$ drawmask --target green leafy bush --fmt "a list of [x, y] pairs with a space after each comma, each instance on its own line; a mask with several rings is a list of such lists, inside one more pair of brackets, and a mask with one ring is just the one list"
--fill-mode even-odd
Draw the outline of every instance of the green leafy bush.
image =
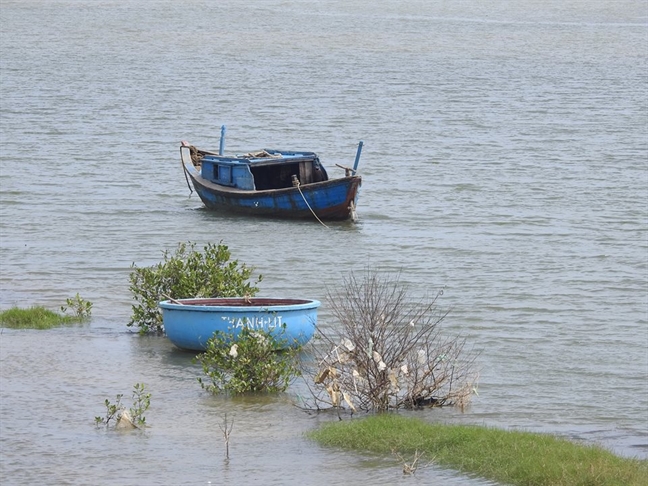
[[217, 331], [208, 342], [206, 351], [197, 357], [203, 368], [204, 373], [210, 378], [207, 384], [201, 378], [197, 378], [203, 388], [213, 393], [228, 392], [235, 394], [250, 392], [281, 392], [286, 390], [293, 378], [299, 374], [298, 359], [298, 350], [293, 348], [285, 349], [285, 342], [267, 332], [243, 328], [235, 338], [233, 334]]
[[82, 320], [88, 319], [91, 315], [93, 303], [88, 301], [87, 301], [80, 297], [78, 292], [75, 297], [66, 299], [66, 305], [61, 307], [61, 312], [64, 314], [68, 312], [68, 310], [72, 312], [77, 319]]
[[230, 297], [253, 296], [259, 291], [257, 285], [262, 279], [261, 274], [253, 285], [250, 280], [254, 268], [241, 264], [236, 260], [230, 261], [231, 254], [227, 246], [221, 243], [217, 245], [209, 243], [203, 248], [203, 252], [197, 251], [194, 243], [180, 243], [173, 254], [164, 250], [162, 262], [150, 267], [137, 267], [133, 262], [129, 288], [136, 302], [132, 307], [132, 314], [128, 327], [138, 325], [141, 334], [153, 332], [161, 333], [164, 331], [161, 310], [157, 307], [160, 301], [170, 298], [175, 299], [201, 297]]

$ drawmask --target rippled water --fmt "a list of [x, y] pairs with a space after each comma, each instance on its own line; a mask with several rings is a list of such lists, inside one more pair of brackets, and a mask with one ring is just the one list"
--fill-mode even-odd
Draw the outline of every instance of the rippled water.
[[[13, 485], [47, 480], [59, 484], [200, 484], [215, 483], [319, 484], [335, 481], [405, 482], [396, 461], [324, 450], [304, 439], [303, 433], [330, 417], [311, 417], [291, 406], [289, 398], [225, 399], [204, 395], [195, 381], [199, 371], [189, 356], [160, 338], [139, 338], [125, 328], [130, 314], [129, 266], [157, 263], [163, 250], [183, 241], [227, 243], [235, 256], [264, 274], [261, 295], [321, 298], [350, 272], [371, 268], [398, 272], [416, 295], [445, 290], [441, 305], [452, 308], [445, 329], [463, 334], [481, 352], [479, 393], [467, 414], [446, 410], [425, 412], [426, 418], [550, 432], [604, 445], [625, 456], [648, 456], [648, 204], [647, 7], [641, 0], [600, 1], [444, 2], [295, 1], [233, 2], [4, 0], [0, 9], [1, 34], [0, 308], [41, 304], [55, 308], [77, 292], [94, 303], [93, 321], [87, 326], [41, 332], [1, 330], [1, 473]], [[233, 151], [264, 147], [314, 150], [335, 176], [334, 163], [350, 164], [359, 140], [366, 142], [360, 166], [363, 178], [356, 225], [243, 219], [207, 212], [186, 187], [178, 157], [179, 140], [217, 148], [220, 124], [228, 125], [227, 148]], [[129, 392], [135, 382], [145, 382], [153, 396], [146, 434], [109, 434], [93, 429], [93, 417], [102, 413], [103, 399]], [[430, 467], [416, 474], [416, 483], [486, 484]], [[230, 464], [225, 464], [220, 423], [226, 410], [235, 421]], [[324, 304], [319, 315], [321, 327], [336, 326]]]

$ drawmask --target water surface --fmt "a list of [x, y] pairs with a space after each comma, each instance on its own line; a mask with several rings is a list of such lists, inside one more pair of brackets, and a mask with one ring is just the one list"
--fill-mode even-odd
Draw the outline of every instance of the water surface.
[[[325, 450], [303, 438], [303, 433], [331, 417], [311, 417], [291, 405], [290, 397], [227, 399], [205, 395], [195, 381], [201, 370], [163, 338], [141, 338], [128, 332], [131, 298], [127, 289], [130, 264], [151, 265], [180, 241], [225, 242], [236, 257], [264, 274], [261, 295], [325, 299], [327, 288], [336, 288], [352, 270], [398, 271], [416, 296], [445, 291], [440, 305], [453, 309], [445, 323], [446, 332], [463, 334], [481, 353], [479, 394], [466, 414], [453, 410], [425, 411], [428, 420], [475, 423], [553, 433], [608, 447], [621, 455], [648, 456], [648, 206], [646, 69], [648, 14], [645, 3], [636, 0], [563, 2], [411, 2], [323, 1], [206, 2], [134, 1], [3, 1], [1, 45], [0, 308], [41, 304], [55, 309], [77, 292], [95, 304], [90, 325], [42, 332], [3, 330], [0, 336], [1, 473], [11, 483], [107, 484], [310, 483], [371, 480], [384, 484], [404, 483], [397, 461]], [[228, 126], [227, 150], [242, 151], [265, 147], [316, 151], [333, 176], [336, 163], [350, 165], [359, 139], [364, 141], [358, 224], [256, 220], [209, 213], [188, 189], [179, 166], [179, 140], [216, 149], [221, 123]], [[128, 394], [136, 382], [145, 382], [153, 395], [145, 434], [110, 434], [92, 427], [105, 398]], [[429, 467], [415, 476], [416, 483], [486, 484]], [[235, 420], [230, 463], [225, 465], [221, 425], [225, 411]], [[330, 330], [337, 325], [323, 304], [319, 325]]]

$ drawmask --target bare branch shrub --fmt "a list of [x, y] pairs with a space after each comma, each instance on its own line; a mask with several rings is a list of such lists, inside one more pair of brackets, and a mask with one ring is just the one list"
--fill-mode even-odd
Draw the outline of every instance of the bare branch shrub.
[[433, 461], [431, 461], [427, 464], [421, 467], [418, 463], [424, 453], [417, 450], [415, 450], [414, 456], [412, 462], [408, 463], [406, 459], [399, 453], [393, 449], [392, 453], [398, 458], [402, 465], [403, 475], [414, 475], [419, 468], [427, 467], [433, 463]]
[[430, 301], [412, 301], [408, 299], [406, 286], [401, 283], [398, 275], [383, 277], [369, 270], [360, 281], [353, 273], [339, 290], [328, 290], [327, 302], [340, 325], [331, 333], [319, 331], [320, 345], [315, 348], [315, 369], [310, 372], [314, 385], [309, 385], [316, 408], [333, 407], [340, 409], [346, 405], [351, 411], [385, 411], [391, 409], [454, 405], [465, 407], [470, 400], [478, 375], [475, 366], [476, 353], [466, 350], [466, 340], [457, 336], [444, 338], [439, 331], [440, 324], [449, 313], [438, 310], [437, 303], [441, 291]]
[[228, 422], [227, 414], [225, 412], [222, 425], [218, 425], [223, 434], [225, 442], [226, 450], [226, 461], [229, 461], [229, 447], [230, 437], [233, 427], [234, 421]]

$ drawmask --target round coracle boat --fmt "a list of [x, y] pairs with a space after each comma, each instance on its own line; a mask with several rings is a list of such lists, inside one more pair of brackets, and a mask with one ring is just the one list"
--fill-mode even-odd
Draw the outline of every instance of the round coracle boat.
[[281, 298], [250, 298], [246, 297], [236, 298], [198, 298], [165, 300], [158, 304], [162, 310], [164, 327], [167, 336], [173, 344], [183, 349], [198, 351], [204, 351], [208, 341], [216, 331], [231, 333], [235, 339], [242, 329], [261, 330], [269, 333], [286, 347], [300, 347], [312, 339], [317, 325], [317, 312], [320, 302], [316, 300]]

